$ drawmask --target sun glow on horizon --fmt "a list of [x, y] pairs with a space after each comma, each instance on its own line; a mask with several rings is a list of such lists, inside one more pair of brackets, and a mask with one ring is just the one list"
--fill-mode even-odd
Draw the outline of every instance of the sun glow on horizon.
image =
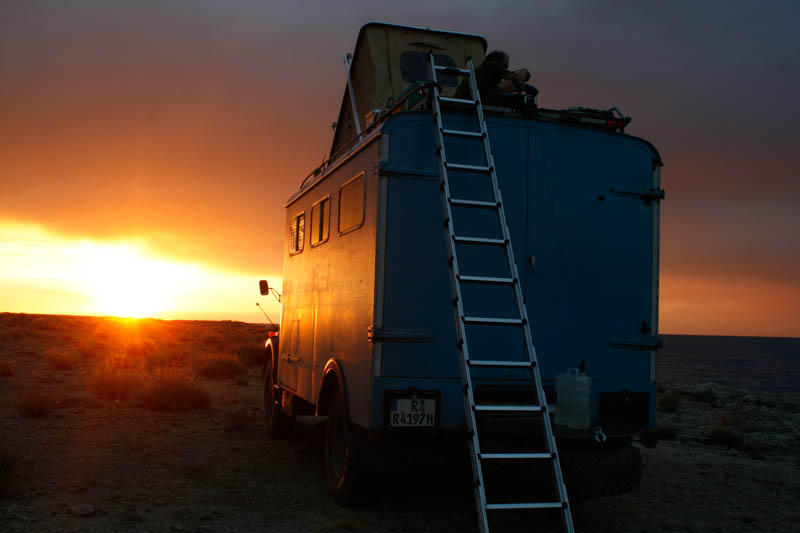
[[155, 315], [174, 308], [185, 295], [187, 287], [196, 284], [200, 277], [197, 267], [145, 257], [141, 248], [133, 244], [99, 244], [88, 242], [81, 245], [77, 251], [81, 261], [85, 266], [85, 292], [92, 300], [92, 312], [115, 316], [141, 318]]
[[[258, 276], [216, 269], [207, 264], [174, 260], [149, 248], [145, 239], [133, 239], [113, 241], [97, 241], [89, 239], [67, 239], [56, 236], [39, 227], [0, 222], [0, 311], [53, 314], [82, 314], [140, 318], [198, 318], [217, 319], [230, 318], [259, 323], [262, 316], [255, 306]], [[267, 301], [262, 301], [269, 312], [274, 314], [276, 306]], [[280, 282], [274, 276], [270, 283]]]

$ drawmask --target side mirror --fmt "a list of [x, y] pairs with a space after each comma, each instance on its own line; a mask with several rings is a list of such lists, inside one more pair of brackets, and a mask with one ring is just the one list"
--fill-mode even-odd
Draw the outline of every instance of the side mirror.
[[265, 280], [260, 280], [259, 282], [260, 294], [263, 295], [269, 295], [269, 286], [267, 281]]

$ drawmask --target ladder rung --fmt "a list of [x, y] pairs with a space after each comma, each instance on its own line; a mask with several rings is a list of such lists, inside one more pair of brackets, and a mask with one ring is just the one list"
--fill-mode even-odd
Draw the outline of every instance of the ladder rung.
[[445, 163], [445, 166], [449, 169], [463, 171], [468, 172], [483, 173], [487, 173], [491, 172], [491, 168], [487, 166], [481, 166], [471, 165], [452, 163]]
[[450, 204], [455, 206], [470, 207], [483, 208], [492, 209], [500, 207], [499, 202], [478, 201], [474, 200], [454, 199], [450, 198], [449, 200]]
[[538, 405], [521, 405], [499, 404], [485, 404], [474, 406], [475, 411], [486, 412], [542, 412], [542, 406]]
[[439, 71], [443, 71], [447, 73], [459, 73], [465, 75], [469, 75], [470, 71], [466, 69], [460, 69], [456, 67], [445, 66], [439, 65], [435, 65], [435, 69]]
[[463, 316], [462, 319], [465, 323], [473, 324], [500, 325], [523, 325], [523, 320], [519, 318], [505, 318], [483, 317], [479, 317]]
[[439, 98], [441, 102], [444, 102], [456, 104], [477, 105], [477, 100], [463, 99], [451, 97], [440, 96]]
[[531, 459], [542, 460], [544, 459], [549, 460], [553, 458], [553, 455], [549, 453], [479, 453], [478, 455], [479, 459], [492, 460], [519, 459]]
[[480, 132], [465, 131], [461, 130], [445, 129], [441, 129], [442, 133], [446, 135], [462, 137], [477, 138], [482, 138], [483, 134]]
[[471, 359], [467, 361], [467, 365], [474, 367], [483, 367], [506, 368], [529, 368], [535, 365], [530, 361], [502, 361], [480, 360], [473, 360]]
[[454, 234], [453, 238], [455, 242], [460, 243], [474, 244], [495, 245], [502, 245], [506, 244], [506, 240], [501, 239], [484, 238], [455, 236]]
[[458, 275], [457, 277], [460, 281], [465, 282], [469, 282], [489, 284], [512, 285], [517, 281], [513, 278], [490, 277], [476, 276], [472, 276]]
[[485, 505], [487, 510], [507, 510], [530, 509], [559, 509], [565, 506], [560, 502], [532, 502], [528, 503], [509, 503], [489, 504]]

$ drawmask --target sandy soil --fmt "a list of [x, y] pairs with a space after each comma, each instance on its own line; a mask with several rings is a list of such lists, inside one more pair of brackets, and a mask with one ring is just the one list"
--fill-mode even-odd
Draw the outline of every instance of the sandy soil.
[[[270, 440], [263, 432], [260, 368], [253, 366], [237, 377], [225, 379], [192, 378], [210, 394], [211, 409], [184, 413], [149, 411], [134, 399], [122, 401], [99, 399], [87, 387], [87, 381], [104, 355], [131, 346], [132, 333], [118, 343], [127, 325], [105, 319], [0, 315], [0, 361], [14, 368], [13, 376], [0, 377], [0, 452], [16, 461], [14, 476], [4, 484], [0, 498], [0, 531], [329, 531], [408, 532], [419, 531], [468, 532], [477, 530], [467, 468], [424, 453], [404, 460], [382, 478], [380, 503], [370, 508], [344, 509], [330, 500], [323, 482], [319, 423], [313, 418], [300, 420], [292, 437], [285, 441]], [[644, 475], [640, 489], [635, 493], [573, 504], [573, 512], [577, 531], [639, 532], [644, 531], [796, 531], [800, 520], [800, 401], [794, 398], [758, 396], [710, 385], [664, 383], [662, 396], [679, 398], [676, 411], [658, 413], [662, 440], [655, 449], [642, 448]], [[155, 346], [174, 342], [176, 351], [193, 343], [225, 352], [233, 341], [263, 337], [264, 327], [230, 323], [150, 323]], [[31, 389], [53, 392], [58, 399], [54, 410], [45, 417], [22, 417], [17, 408], [22, 392]], [[532, 531], [551, 528], [527, 514], [505, 518], [502, 531]], [[73, 354], [75, 365], [60, 371], [51, 356], [53, 350]], [[735, 447], [713, 446], [708, 437], [716, 427], [715, 440]], [[158, 330], [172, 329], [158, 340]]]

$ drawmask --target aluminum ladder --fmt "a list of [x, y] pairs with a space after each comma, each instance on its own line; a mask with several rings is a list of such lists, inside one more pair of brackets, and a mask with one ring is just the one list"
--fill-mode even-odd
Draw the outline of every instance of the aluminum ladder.
[[[430, 53], [428, 59], [432, 91], [432, 102], [436, 131], [440, 186], [447, 241], [448, 258], [464, 398], [478, 519], [481, 532], [489, 532], [488, 511], [541, 510], [559, 510], [566, 531], [574, 532], [571, 514], [546, 400], [542, 386], [526, 308], [511, 244], [510, 235], [497, 178], [484, 115], [476, 80], [472, 58], [468, 59], [466, 69], [436, 64], [434, 54]], [[492, 461], [548, 462], [552, 469], [552, 492], [557, 496], [544, 501], [532, 501], [501, 503], [488, 503], [485, 479], [485, 464]], [[479, 436], [479, 423], [485, 415], [493, 414], [506, 417], [529, 417], [536, 412], [541, 421], [544, 452], [486, 453], [482, 451]], [[476, 403], [473, 384], [473, 371], [488, 368], [529, 371], [535, 403]], [[494, 360], [490, 358], [471, 359], [466, 329], [472, 324], [521, 328], [527, 359], [522, 361]], [[462, 288], [465, 284], [481, 284], [491, 287], [513, 288], [517, 316], [513, 318], [465, 315]], [[470, 246], [503, 247], [505, 253], [505, 273], [493, 276], [461, 275], [457, 252], [458, 244]], [[502, 235], [497, 239], [455, 234], [454, 208], [468, 211], [472, 209], [492, 210], [496, 215]], [[489, 177], [492, 201], [482, 201], [451, 197], [451, 172], [476, 173]], [[485, 166], [461, 164], [449, 161], [446, 156], [445, 138], [468, 138], [482, 143]], [[444, 128], [441, 103], [452, 106], [469, 107], [477, 116], [478, 131]], [[467, 77], [472, 96], [470, 100], [445, 97], [440, 94], [439, 73], [453, 77]]]

